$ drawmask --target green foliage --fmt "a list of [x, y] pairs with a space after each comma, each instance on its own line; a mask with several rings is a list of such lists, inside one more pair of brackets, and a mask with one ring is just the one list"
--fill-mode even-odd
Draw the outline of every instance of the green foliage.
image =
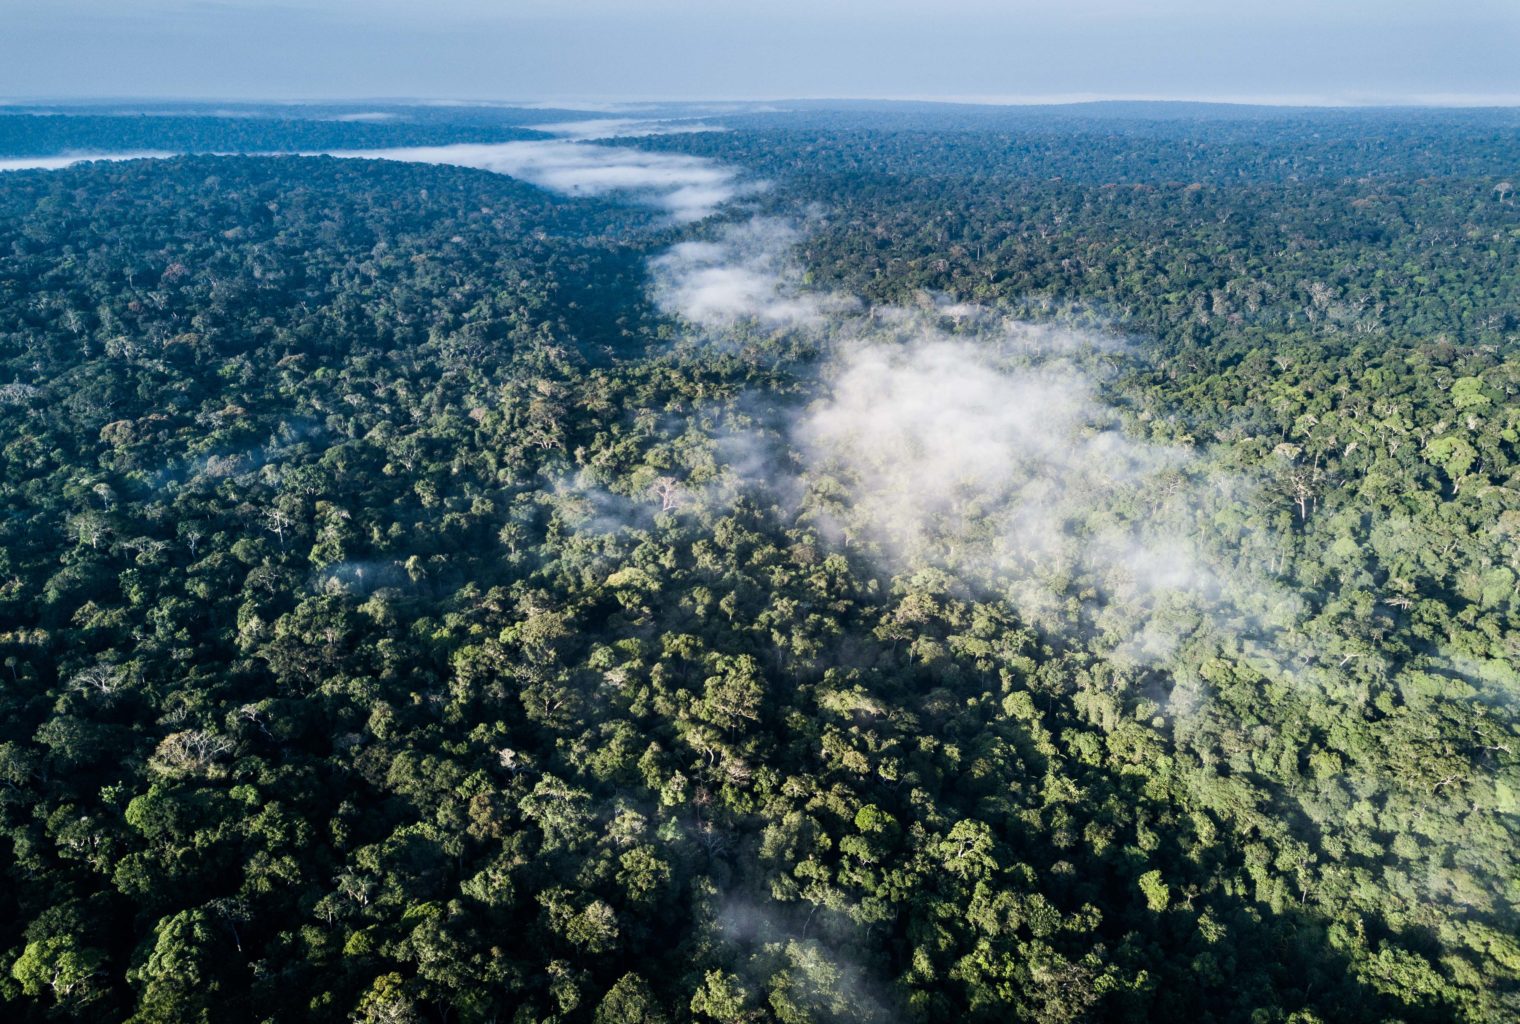
[[1145, 898], [1148, 909], [1159, 914], [1168, 908], [1170, 901], [1170, 890], [1164, 879], [1161, 871], [1153, 869], [1142, 874], [1138, 880], [1139, 887]]
[[[724, 472], [743, 429], [789, 457], [790, 438], [754, 428], [811, 400], [816, 354], [759, 325], [726, 344], [688, 344], [648, 300], [645, 261], [674, 237], [648, 215], [592, 200], [563, 201], [484, 172], [374, 162], [208, 156], [5, 176], [0, 182], [0, 516], [0, 930], [7, 1020], [490, 1021], [1034, 1020], [1505, 1021], [1520, 1006], [1515, 884], [1520, 439], [1516, 211], [1483, 176], [1516, 159], [1504, 120], [1313, 121], [978, 125], [931, 131], [821, 114], [646, 145], [723, 154], [777, 180], [760, 204], [817, 198], [831, 209], [797, 255], [814, 284], [915, 306], [941, 292], [1064, 323], [1111, 317], [1140, 337], [1134, 359], [1100, 353], [1097, 377], [1135, 436], [1193, 450], [1228, 487], [1188, 524], [1224, 567], [1277, 588], [1230, 623], [1181, 635], [1164, 661], [1124, 653], [1131, 613], [1072, 571], [1049, 579], [1050, 622], [1026, 621], [1018, 602], [939, 569], [892, 577], [842, 525], [851, 512], [733, 491]], [[463, 138], [491, 126], [428, 122], [415, 128]]]
[[29, 942], [11, 968], [11, 973], [27, 996], [49, 995], [61, 1005], [79, 996], [97, 976], [105, 958], [100, 950], [81, 946], [77, 938], [70, 936], [55, 936], [39, 941]]
[[666, 1024], [668, 1018], [660, 1009], [647, 983], [636, 974], [630, 972], [617, 981], [598, 1005], [593, 1017], [593, 1024]]

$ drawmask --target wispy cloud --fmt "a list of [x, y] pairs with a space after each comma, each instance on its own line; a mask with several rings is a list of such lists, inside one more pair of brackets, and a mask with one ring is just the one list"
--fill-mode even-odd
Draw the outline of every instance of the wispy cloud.
[[711, 239], [680, 243], [651, 262], [653, 295], [661, 310], [705, 327], [728, 327], [744, 319], [772, 325], [819, 326], [827, 313], [842, 313], [856, 306], [851, 300], [805, 289], [790, 254], [800, 232], [792, 223], [778, 218], [756, 217], [745, 222], [725, 226]]
[[158, 159], [170, 157], [177, 154], [159, 151], [135, 151], [119, 153], [76, 153], [53, 156], [0, 158], [0, 172], [31, 169], [53, 170], [62, 169], [79, 163], [95, 161], [119, 161], [141, 159]]
[[1054, 632], [1082, 631], [1121, 658], [1149, 664], [1165, 663], [1188, 636], [1202, 632], [1262, 650], [1274, 662], [1273, 636], [1293, 625], [1297, 602], [1245, 558], [1221, 559], [1222, 540], [1209, 531], [1210, 514], [1254, 485], [1217, 470], [1190, 448], [1147, 441], [1126, 429], [1119, 411], [1106, 394], [1106, 383], [1132, 354], [1124, 340], [1108, 333], [1018, 320], [979, 305], [926, 299], [918, 306], [867, 305], [848, 296], [807, 288], [793, 255], [805, 232], [790, 220], [757, 216], [677, 246], [651, 261], [651, 291], [661, 308], [693, 325], [693, 344], [720, 345], [751, 337], [746, 324], [789, 335], [818, 356], [799, 371], [815, 400], [803, 407], [772, 403], [768, 417], [758, 393], [743, 405], [752, 442], [740, 442], [741, 429], [723, 436], [724, 450], [743, 453], [732, 478], [769, 492], [800, 518], [896, 575], [931, 567], [947, 570], [971, 589], [1007, 600], [1031, 623]]
[[622, 195], [666, 211], [679, 223], [703, 219], [743, 190], [735, 170], [700, 157], [652, 152], [564, 139], [549, 140], [365, 150], [331, 151], [326, 155], [472, 167], [509, 175], [566, 195], [595, 196]]
[[814, 488], [827, 479], [826, 494], [842, 486], [850, 501], [844, 510], [817, 506], [815, 513], [853, 542], [866, 544], [892, 570], [901, 572], [928, 565], [949, 569], [977, 588], [1006, 595], [1032, 619], [1061, 604], [1074, 573], [1132, 601], [1146, 600], [1161, 591], [1212, 588], [1212, 578], [1186, 540], [1157, 533], [1148, 516], [1189, 459], [1184, 451], [1134, 440], [1122, 431], [1113, 410], [1097, 397], [1094, 380], [1059, 349], [1081, 345], [1078, 337], [1055, 337], [1061, 348], [1031, 351], [1032, 337], [1012, 324], [969, 340], [953, 338], [926, 324], [907, 342], [862, 335], [842, 348], [823, 381], [825, 394], [792, 424], [792, 434]]
[[323, 119], [337, 122], [354, 123], [382, 123], [395, 121], [401, 119], [401, 115], [395, 112], [375, 111], [361, 111], [330, 116]]
[[658, 119], [613, 118], [601, 118], [532, 125], [533, 128], [567, 139], [579, 141], [717, 132], [727, 131], [721, 125], [685, 118]]

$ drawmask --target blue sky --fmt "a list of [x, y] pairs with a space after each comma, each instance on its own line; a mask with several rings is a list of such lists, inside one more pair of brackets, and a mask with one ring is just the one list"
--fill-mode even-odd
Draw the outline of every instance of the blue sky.
[[0, 18], [0, 98], [136, 97], [295, 98], [435, 97], [513, 100], [749, 99], [797, 97], [905, 97], [1018, 100], [1142, 97], [1311, 102], [1520, 102], [1520, 0], [1194, 0], [1029, 2], [1025, 0], [771, 0], [765, 3], [683, 0], [307, 0], [4, 0]]

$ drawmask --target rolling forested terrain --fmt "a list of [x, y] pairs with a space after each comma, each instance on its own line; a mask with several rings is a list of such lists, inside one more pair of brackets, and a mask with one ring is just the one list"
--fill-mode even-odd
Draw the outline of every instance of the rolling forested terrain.
[[[482, 169], [326, 157], [190, 156], [0, 174], [0, 992], [7, 1019], [175, 1021], [895, 1021], [1502, 1022], [1520, 1018], [1520, 591], [1520, 138], [1511, 112], [1096, 111], [1007, 115], [865, 107], [723, 116], [729, 130], [632, 139], [640, 153], [714, 161], [743, 176], [711, 218], [685, 225], [617, 196], [555, 194]], [[542, 138], [473, 112], [411, 121], [0, 118], [0, 151], [354, 148]]]
[[0, 156], [30, 157], [70, 153], [261, 153], [489, 142], [546, 137], [531, 124], [574, 116], [568, 111], [514, 109], [508, 113], [487, 108], [397, 108], [380, 105], [358, 108], [304, 104], [262, 105], [243, 104], [213, 109], [187, 104], [160, 104], [154, 109], [108, 104], [37, 109], [0, 103]]

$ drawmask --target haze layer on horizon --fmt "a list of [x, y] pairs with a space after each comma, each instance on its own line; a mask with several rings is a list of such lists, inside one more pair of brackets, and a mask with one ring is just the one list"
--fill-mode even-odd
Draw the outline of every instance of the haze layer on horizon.
[[1123, 0], [937, 0], [794, 0], [718, 5], [688, 0], [444, 0], [425, 5], [394, 0], [310, 0], [302, 4], [245, 0], [10, 0], [0, 35], [0, 98], [340, 99], [367, 97], [442, 97], [508, 100], [758, 99], [788, 97], [938, 98], [1001, 102], [1106, 98], [1153, 98], [1296, 103], [1520, 104], [1520, 7], [1511, 0], [1345, 0], [1341, 2], [1160, 0], [1140, 6]]

